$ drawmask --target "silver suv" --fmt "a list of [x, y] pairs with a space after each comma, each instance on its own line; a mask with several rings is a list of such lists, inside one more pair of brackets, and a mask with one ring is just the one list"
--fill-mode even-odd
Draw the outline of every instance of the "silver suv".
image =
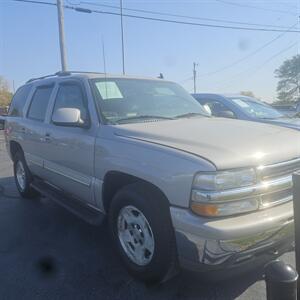
[[17, 188], [24, 198], [34, 197], [38, 192], [59, 203], [69, 210], [93, 224], [98, 224], [107, 216], [112, 238], [123, 261], [130, 273], [145, 281], [161, 280], [178, 266], [203, 272], [236, 270], [240, 272], [246, 268], [271, 259], [290, 249], [293, 239], [292, 183], [291, 174], [300, 167], [300, 133], [289, 129], [251, 122], [209, 117], [201, 105], [177, 84], [159, 79], [149, 79], [86, 73], [67, 72], [30, 80], [15, 93], [5, 125], [7, 149], [14, 164], [14, 171]]

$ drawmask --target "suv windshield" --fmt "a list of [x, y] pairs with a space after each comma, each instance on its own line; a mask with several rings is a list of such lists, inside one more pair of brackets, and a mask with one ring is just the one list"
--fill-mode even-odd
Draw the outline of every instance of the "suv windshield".
[[275, 119], [284, 117], [285, 116], [272, 107], [256, 99], [248, 97], [234, 97], [230, 98], [229, 96], [229, 99], [241, 108], [246, 114], [256, 118], [263, 119]]
[[153, 120], [162, 120], [186, 117], [203, 116], [208, 116], [203, 107], [181, 87], [175, 83], [157, 80], [108, 78], [106, 79], [93, 79], [92, 84], [94, 88], [96, 96], [96, 101], [102, 115], [108, 123], [115, 123], [120, 124], [142, 122]]

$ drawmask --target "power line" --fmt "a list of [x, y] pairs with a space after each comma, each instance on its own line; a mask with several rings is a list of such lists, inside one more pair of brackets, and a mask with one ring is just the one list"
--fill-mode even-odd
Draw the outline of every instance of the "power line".
[[35, 4], [40, 4], [45, 5], [56, 6], [56, 3], [47, 2], [32, 0], [10, 0], [12, 1], [19, 2], [23, 2]]
[[243, 4], [230, 1], [222, 0], [214, 0], [216, 1], [225, 4], [233, 6], [242, 7], [250, 8], [259, 10], [268, 11], [279, 13], [294, 15], [295, 15], [296, 17], [297, 13], [293, 13], [288, 11], [285, 11], [274, 9], [265, 8], [251, 5], [246, 4], [242, 3]]
[[268, 59], [264, 62], [261, 64], [260, 65], [251, 75], [257, 74], [255, 73], [264, 67], [264, 66], [275, 58], [282, 54], [282, 53], [286, 52], [297, 45], [297, 42], [294, 43], [289, 46], [285, 48], [279, 52], [275, 54]]
[[[153, 21], [163, 22], [177, 24], [188, 25], [204, 27], [217, 28], [228, 29], [241, 30], [254, 31], [275, 32], [283, 32], [296, 33], [300, 33], [300, 31], [298, 30], [286, 30], [280, 29], [258, 28], [253, 28], [237, 26], [218, 25], [212, 24], [198, 23], [167, 19], [148, 17], [137, 15], [123, 14], [123, 17], [127, 17], [132, 18], [141, 19]], [[96, 10], [91, 10], [91, 12], [102, 14], [116, 15], [120, 17], [120, 13], [104, 11]], [[66, 8], [68, 8], [76, 10], [76, 8], [74, 7], [70, 7], [66, 6]], [[24, 1], [26, 0], [21, 0]]]
[[[200, 77], [204, 77], [211, 76], [231, 68], [244, 61], [253, 56], [277, 40], [284, 36], [285, 33], [281, 33], [274, 38], [269, 41], [253, 51], [247, 55], [233, 62], [214, 71], [209, 72], [200, 74], [199, 73], [198, 78]], [[189, 77], [185, 79], [180, 82], [184, 83], [193, 79], [193, 77]], [[291, 28], [289, 29], [296, 27], [297, 25], [297, 23], [295, 23], [295, 24], [288, 28]]]
[[[275, 37], [252, 52], [245, 56], [221, 68], [214, 71], [198, 75], [200, 76], [198, 77], [210, 76], [218, 73], [228, 69], [244, 61], [253, 56], [277, 40], [284, 36], [286, 32], [283, 32]], [[290, 29], [295, 27], [296, 25], [297, 27], [297, 23], [296, 23], [290, 27]]]
[[181, 84], [182, 84], [193, 79], [193, 76], [191, 76], [189, 77], [184, 79], [178, 82]]
[[[297, 42], [296, 42], [286, 47], [273, 55], [263, 62], [256, 68], [252, 71], [253, 68], [252, 67], [242, 71], [236, 74], [229, 79], [229, 81], [230, 83], [222, 87], [225, 88], [232, 86], [234, 78], [238, 78], [245, 73], [247, 73], [247, 79], [254, 76], [257, 72], [261, 70], [264, 66], [277, 57], [286, 52], [297, 45]], [[224, 81], [227, 82], [228, 82], [228, 80]]]
[[[286, 29], [289, 27], [284, 26], [265, 24], [254, 23], [244, 22], [233, 21], [221, 19], [208, 18], [185, 15], [168, 13], [167, 13], [149, 10], [139, 9], [127, 8], [123, 7], [124, 12], [125, 11], [142, 12], [140, 13], [152, 14], [156, 15], [167, 16], [183, 18], [197, 20], [202, 20], [221, 23], [238, 24], [243, 25], [256, 26], [269, 27]], [[117, 6], [105, 4], [96, 3], [88, 1], [78, 1], [80, 2], [75, 5], [77, 5], [85, 4], [99, 7], [105, 7], [115, 9], [119, 9], [119, 7]], [[71, 1], [68, 0], [67, 2], [73, 5], [74, 5]]]
[[[235, 26], [219, 25], [202, 23], [190, 22], [175, 20], [158, 18], [142, 16], [138, 15], [123, 14], [123, 18], [124, 17], [147, 20], [152, 21], [162, 22], [176, 24], [196, 26], [209, 28], [230, 29], [235, 30], [258, 31], [265, 32], [269, 32], [300, 33], [300, 30], [285, 30], [281, 29], [259, 28], [251, 28], [249, 27]], [[94, 13], [120, 16], [120, 13], [107, 11], [98, 10], [81, 7], [77, 7], [66, 5], [64, 7], [67, 9], [78, 11], [89, 13]], [[23, 2], [27, 2], [39, 4], [43, 4], [52, 5], [48, 2], [43, 2], [32, 0], [10, 0], [12, 1]]]

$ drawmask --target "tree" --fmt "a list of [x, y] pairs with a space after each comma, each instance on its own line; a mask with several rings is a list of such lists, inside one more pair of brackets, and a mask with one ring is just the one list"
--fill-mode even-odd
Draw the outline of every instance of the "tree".
[[246, 96], [255, 98], [255, 96], [253, 92], [251, 91], [241, 91], [240, 94]]
[[9, 105], [12, 97], [12, 93], [10, 92], [9, 87], [7, 82], [4, 78], [0, 76], [0, 107], [5, 107]]
[[277, 86], [278, 98], [280, 102], [291, 102], [299, 100], [300, 94], [300, 54], [294, 56], [290, 59], [285, 60], [279, 68], [275, 70], [276, 78], [280, 78]]

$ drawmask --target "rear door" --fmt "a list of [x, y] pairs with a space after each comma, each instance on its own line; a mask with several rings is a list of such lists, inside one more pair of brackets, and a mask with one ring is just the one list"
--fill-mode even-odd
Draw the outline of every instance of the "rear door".
[[[94, 203], [93, 189], [94, 171], [94, 150], [96, 131], [95, 125], [91, 120], [91, 116], [84, 85], [79, 79], [64, 80], [58, 84], [57, 92], [54, 99], [53, 106], [45, 134], [44, 161], [44, 166], [46, 174], [46, 179], [51, 183], [60, 188], [65, 192], [80, 200], [85, 202]], [[81, 119], [87, 124], [89, 124], [88, 128], [60, 126], [53, 124], [52, 117], [55, 111], [61, 108], [76, 108], [80, 110], [81, 114]]]
[[21, 144], [23, 148], [25, 156], [26, 161], [32, 173], [41, 177], [45, 176], [44, 175], [43, 164], [43, 151], [44, 139], [46, 132], [46, 124], [45, 122], [51, 97], [53, 96], [54, 82], [40, 85], [36, 85], [32, 95], [31, 100], [28, 104], [28, 106], [25, 118], [23, 118], [21, 125], [21, 129], [23, 133], [23, 140]]

